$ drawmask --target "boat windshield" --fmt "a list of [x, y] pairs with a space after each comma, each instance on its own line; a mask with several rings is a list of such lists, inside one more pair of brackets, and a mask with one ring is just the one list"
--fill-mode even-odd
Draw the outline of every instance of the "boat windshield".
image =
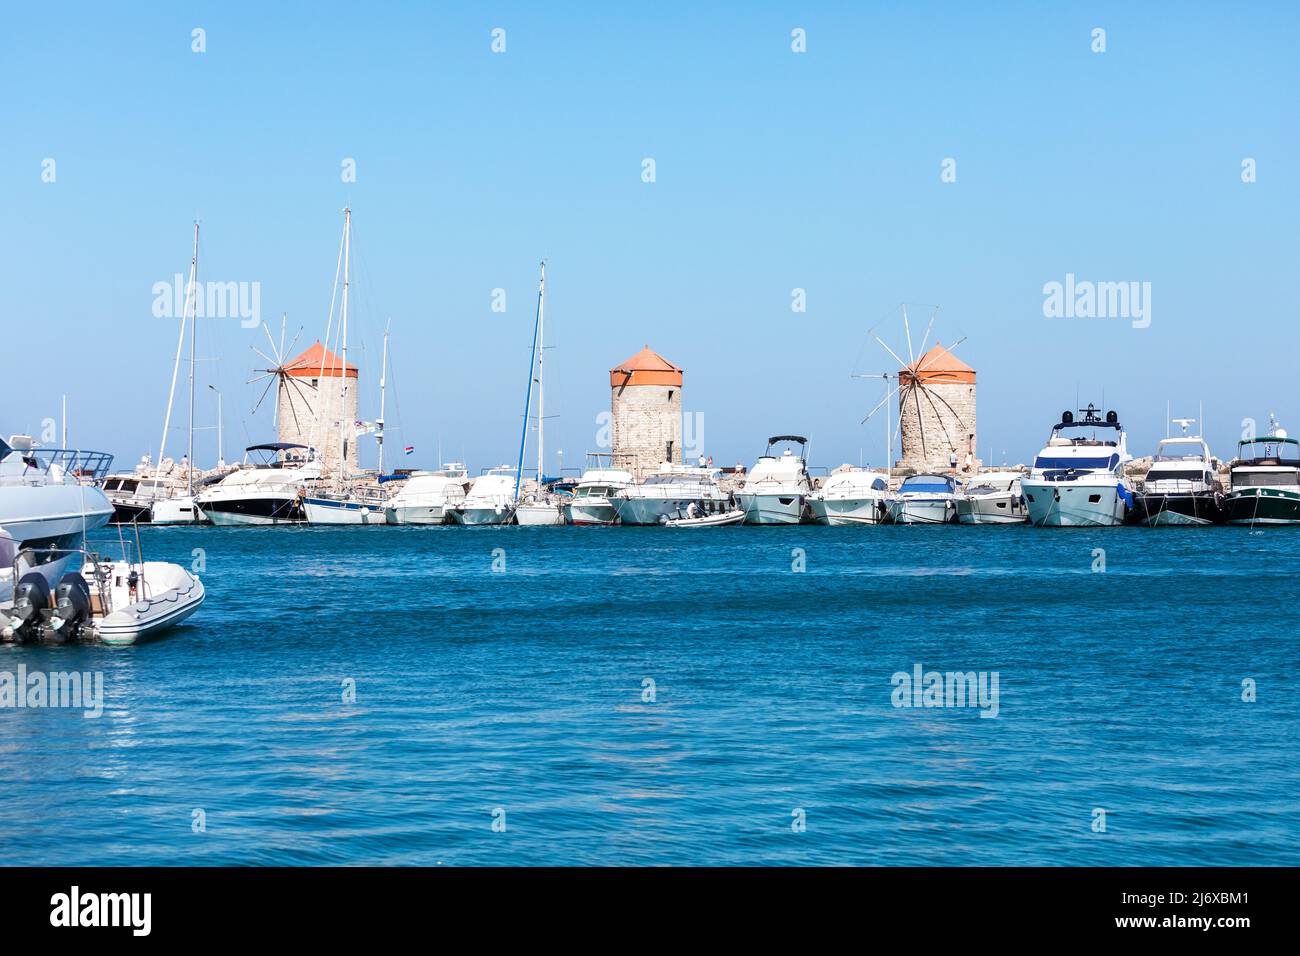
[[1214, 478], [1210, 472], [1198, 469], [1182, 469], [1170, 468], [1153, 469], [1147, 473], [1146, 480], [1151, 481], [1164, 481], [1169, 480], [1213, 482]]
[[1059, 457], [1040, 455], [1035, 458], [1034, 468], [1041, 470], [1068, 470], [1072, 469], [1078, 471], [1101, 470], [1112, 470], [1118, 465], [1119, 459], [1118, 454], [1114, 454], [1106, 458]]
[[950, 493], [953, 489], [949, 483], [933, 476], [924, 476], [919, 478], [909, 478], [903, 482], [899, 492], [932, 493]]
[[1239, 443], [1239, 460], [1275, 460], [1281, 463], [1289, 464], [1300, 463], [1300, 449], [1293, 439], [1281, 439], [1271, 436], [1258, 438], [1252, 441], [1243, 441]]

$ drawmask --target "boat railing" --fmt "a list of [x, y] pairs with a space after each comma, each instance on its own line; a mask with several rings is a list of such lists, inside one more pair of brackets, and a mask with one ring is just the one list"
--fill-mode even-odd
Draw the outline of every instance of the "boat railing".
[[26, 467], [22, 475], [8, 475], [24, 482], [38, 476], [47, 477], [56, 466], [66, 476], [96, 482], [103, 481], [110, 472], [114, 456], [109, 453], [77, 449], [51, 448], [32, 448], [28, 449], [14, 449], [11, 454], [20, 454]]

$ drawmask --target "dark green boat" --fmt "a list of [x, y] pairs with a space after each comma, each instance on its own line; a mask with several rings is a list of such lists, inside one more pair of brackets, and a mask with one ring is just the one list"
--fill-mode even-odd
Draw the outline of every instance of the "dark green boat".
[[1231, 490], [1225, 501], [1229, 523], [1241, 525], [1268, 524], [1300, 524], [1300, 442], [1288, 436], [1270, 416], [1270, 434], [1240, 441], [1238, 457], [1231, 466]]

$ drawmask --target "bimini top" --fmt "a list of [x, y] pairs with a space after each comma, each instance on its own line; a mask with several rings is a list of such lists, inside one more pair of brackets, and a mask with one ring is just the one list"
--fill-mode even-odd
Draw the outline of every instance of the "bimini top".
[[804, 437], [795, 435], [777, 435], [769, 438], [768, 441], [769, 446], [782, 442], [792, 442], [804, 445], [808, 444], [808, 439]]
[[610, 371], [611, 388], [641, 385], [665, 385], [681, 387], [683, 380], [683, 370], [668, 361], [650, 349], [648, 343], [642, 350]]
[[292, 449], [301, 449], [314, 450], [309, 446], [293, 443], [279, 442], [252, 445], [246, 448], [246, 452], [259, 451], [280, 451]]

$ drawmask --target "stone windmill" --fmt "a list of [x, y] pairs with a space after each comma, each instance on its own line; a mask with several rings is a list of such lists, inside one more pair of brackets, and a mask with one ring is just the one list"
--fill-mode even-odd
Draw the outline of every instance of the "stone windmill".
[[937, 316], [937, 307], [932, 314], [918, 349], [914, 350], [907, 310], [903, 305], [902, 317], [908, 357], [905, 361], [872, 330], [870, 334], [900, 366], [896, 373], [882, 376], [895, 379], [897, 383], [866, 417], [864, 423], [898, 396], [897, 436], [901, 437], [901, 457], [897, 463], [898, 467], [915, 471], [947, 471], [955, 454], [959, 470], [969, 466], [973, 470], [979, 466], [976, 456], [976, 372], [952, 351], [964, 341], [964, 337], [946, 348], [937, 341], [927, 351], [925, 346]]

